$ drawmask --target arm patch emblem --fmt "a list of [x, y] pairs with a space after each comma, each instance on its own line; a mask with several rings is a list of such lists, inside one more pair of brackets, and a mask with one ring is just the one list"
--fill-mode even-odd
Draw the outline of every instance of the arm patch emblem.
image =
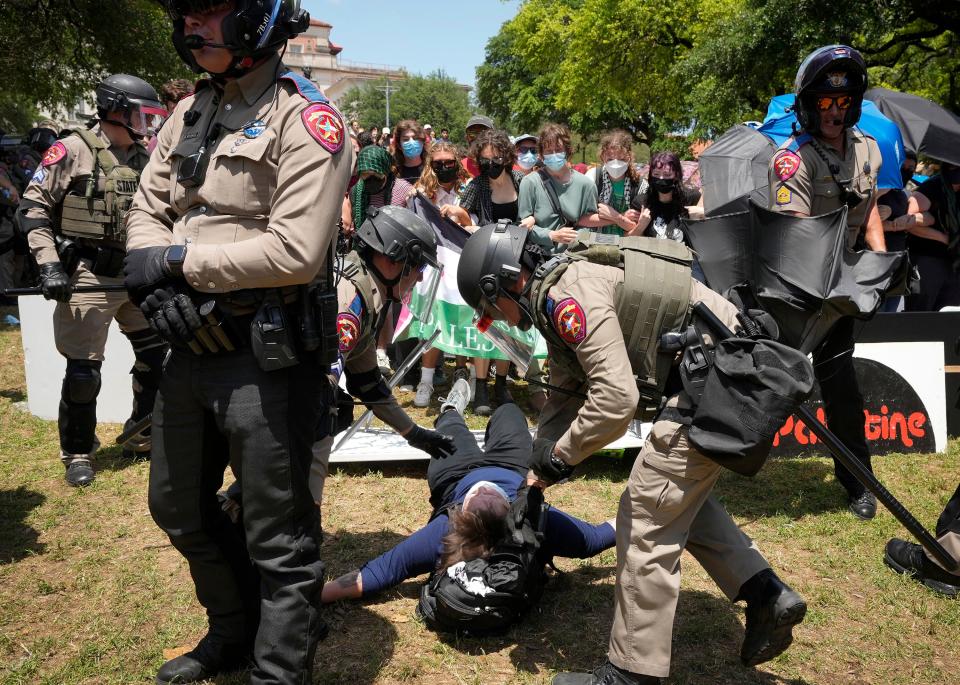
[[356, 346], [360, 337], [360, 321], [352, 312], [340, 312], [337, 317], [336, 321], [339, 344], [339, 350], [341, 354], [345, 355], [351, 352]]
[[587, 334], [587, 324], [584, 311], [579, 303], [573, 298], [566, 298], [556, 304], [553, 314], [553, 324], [556, 331], [564, 341], [574, 345], [578, 344], [584, 340]]
[[326, 150], [332, 154], [336, 154], [343, 148], [344, 140], [344, 124], [338, 112], [328, 104], [322, 103], [313, 103], [302, 111], [301, 117], [305, 127], [310, 135]]
[[786, 181], [793, 177], [800, 167], [802, 163], [802, 159], [795, 153], [789, 150], [783, 150], [776, 155], [773, 161], [774, 172], [781, 181]]
[[67, 152], [66, 148], [63, 143], [58, 141], [47, 150], [43, 158], [41, 163], [44, 167], [53, 165], [61, 160], [66, 156]]

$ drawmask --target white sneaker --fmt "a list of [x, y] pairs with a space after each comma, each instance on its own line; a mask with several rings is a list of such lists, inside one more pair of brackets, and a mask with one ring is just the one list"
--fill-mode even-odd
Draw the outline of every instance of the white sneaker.
[[376, 354], [377, 360], [377, 364], [381, 373], [385, 376], [392, 374], [392, 370], [389, 358], [385, 350], [381, 349], [377, 349]]
[[470, 386], [467, 380], [459, 377], [453, 385], [450, 391], [446, 397], [442, 399], [442, 403], [440, 409], [440, 414], [449, 409], [455, 409], [459, 414], [463, 415], [466, 407], [469, 403], [471, 398], [470, 390]]
[[430, 383], [422, 382], [418, 384], [414, 400], [414, 406], [420, 408], [424, 408], [429, 406], [434, 386]]

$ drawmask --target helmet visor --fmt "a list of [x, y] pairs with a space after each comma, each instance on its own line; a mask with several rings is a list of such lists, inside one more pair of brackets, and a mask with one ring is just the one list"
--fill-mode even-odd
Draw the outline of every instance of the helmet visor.
[[499, 350], [511, 361], [516, 365], [518, 373], [521, 377], [525, 376], [533, 358], [535, 350], [530, 344], [509, 334], [509, 328], [501, 322], [496, 322], [493, 316], [486, 313], [478, 314], [474, 318], [473, 322], [477, 329]]
[[139, 136], [149, 137], [155, 135], [167, 117], [169, 112], [158, 103], [140, 103], [132, 100], [128, 113], [128, 127]]
[[183, 19], [186, 15], [203, 13], [226, 4], [223, 0], [165, 0], [164, 4], [168, 14], [174, 22]]

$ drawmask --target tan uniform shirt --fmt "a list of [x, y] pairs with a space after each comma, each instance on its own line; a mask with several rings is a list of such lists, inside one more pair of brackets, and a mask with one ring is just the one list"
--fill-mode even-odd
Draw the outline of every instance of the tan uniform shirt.
[[[51, 145], [24, 192], [22, 198], [36, 204], [23, 209], [23, 214], [26, 218], [42, 221], [45, 225], [28, 232], [28, 241], [32, 254], [39, 265], [59, 261], [54, 241], [56, 210], [71, 187], [83, 182], [91, 175], [95, 166], [95, 154], [78, 135], [71, 135]], [[146, 165], [150, 156], [142, 145], [136, 143], [128, 148], [110, 147], [109, 151], [115, 156], [118, 162], [140, 172]], [[97, 125], [92, 129], [106, 144], [111, 143]]]
[[776, 211], [793, 212], [810, 216], [819, 216], [833, 211], [842, 206], [841, 192], [829, 171], [832, 163], [839, 168], [836, 178], [865, 199], [848, 211], [847, 220], [848, 224], [847, 245], [852, 248], [864, 223], [877, 187], [877, 179], [882, 160], [879, 148], [874, 138], [853, 127], [847, 130], [843, 155], [831, 147], [820, 142], [805, 141], [795, 150], [789, 149], [795, 140], [789, 137], [772, 157], [768, 170], [770, 189], [770, 208]]
[[[128, 218], [127, 249], [174, 244], [189, 244], [182, 274], [189, 285], [202, 292], [228, 293], [239, 289], [277, 287], [309, 283], [320, 273], [337, 233], [337, 222], [351, 171], [353, 154], [340, 115], [328, 105], [309, 102], [290, 81], [277, 78], [285, 69], [276, 55], [267, 62], [221, 88], [211, 82], [201, 83], [195, 95], [181, 100], [159, 133], [158, 144], [143, 175]], [[189, 188], [177, 181], [185, 158], [197, 152], [209, 140], [210, 155], [203, 184]]]
[[[639, 397], [616, 308], [624, 273], [620, 268], [581, 261], [572, 263], [548, 293], [555, 303], [551, 320], [560, 336], [573, 351], [587, 379], [582, 385], [555, 366], [551, 368], [551, 383], [563, 388], [587, 393], [586, 401], [553, 391], [541, 414], [536, 437], [556, 440], [555, 454], [572, 466], [623, 435], [637, 411]], [[691, 305], [703, 300], [732, 329], [736, 324], [735, 307], [699, 282], [691, 280]]]
[[[368, 373], [376, 370], [379, 376], [374, 331], [363, 327], [364, 319], [376, 321], [385, 305], [376, 279], [371, 278], [373, 285], [373, 302], [364, 302], [357, 288], [349, 279], [342, 276], [337, 286], [339, 310], [337, 320], [340, 352], [348, 375], [353, 374]], [[375, 415], [400, 433], [405, 432], [415, 424], [399, 405], [393, 394], [382, 403], [374, 404], [370, 407]], [[372, 317], [364, 316], [369, 306], [373, 313]]]

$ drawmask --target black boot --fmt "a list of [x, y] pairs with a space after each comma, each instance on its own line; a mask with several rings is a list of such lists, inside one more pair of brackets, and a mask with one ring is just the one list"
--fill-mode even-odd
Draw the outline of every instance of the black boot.
[[157, 685], [193, 683], [208, 679], [218, 674], [239, 670], [248, 666], [252, 653], [251, 643], [225, 644], [208, 633], [192, 651], [166, 662], [159, 670], [156, 679]]
[[850, 493], [848, 496], [848, 509], [857, 517], [863, 520], [869, 520], [874, 518], [876, 514], [877, 503], [874, 495], [867, 490], [857, 495]]
[[475, 414], [479, 416], [489, 416], [492, 412], [488, 394], [488, 385], [486, 379], [477, 378], [475, 394], [473, 401], [473, 409]]
[[899, 573], [912, 576], [916, 580], [928, 588], [941, 594], [952, 597], [960, 594], [960, 575], [951, 574], [929, 559], [920, 545], [894, 538], [887, 543], [884, 556], [884, 562], [891, 568]]
[[658, 685], [662, 681], [657, 677], [632, 673], [618, 668], [608, 660], [601, 666], [591, 673], [560, 673], [553, 678], [552, 685]]
[[515, 402], [507, 387], [507, 376], [501, 376], [497, 375], [495, 378], [494, 398], [498, 405], [501, 405]]
[[785, 651], [793, 641], [792, 628], [803, 620], [808, 607], [801, 596], [781, 581], [771, 569], [765, 569], [752, 577], [742, 586], [737, 600], [746, 600], [746, 623], [744, 639], [741, 649], [741, 660], [744, 665], [753, 666], [769, 661]]
[[68, 484], [73, 487], [85, 487], [91, 484], [95, 479], [95, 473], [93, 467], [88, 459], [77, 459], [66, 466], [65, 479]]

